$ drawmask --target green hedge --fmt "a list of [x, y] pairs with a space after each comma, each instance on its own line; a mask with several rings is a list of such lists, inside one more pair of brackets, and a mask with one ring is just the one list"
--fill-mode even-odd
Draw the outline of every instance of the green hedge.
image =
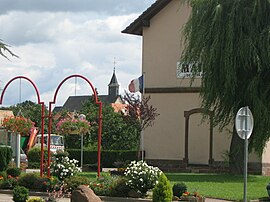
[[[33, 163], [40, 163], [41, 155], [41, 147], [37, 146], [36, 146], [32, 148], [28, 151], [27, 157], [28, 155], [28, 161], [30, 164]], [[47, 161], [48, 153], [48, 151], [46, 147], [44, 147], [44, 161]], [[51, 153], [51, 157], [53, 155], [52, 151]]]
[[[101, 153], [101, 166], [104, 167], [115, 167], [114, 162], [118, 161], [122, 161], [125, 162], [130, 161], [137, 160], [138, 152], [133, 150], [112, 150], [108, 151], [106, 150], [102, 150]], [[83, 156], [83, 160], [84, 164], [96, 164], [97, 162], [97, 151], [88, 150], [84, 150]], [[79, 149], [69, 149], [65, 150], [69, 153], [69, 158], [78, 160], [80, 165], [81, 154], [81, 150]]]
[[2, 171], [6, 170], [8, 165], [12, 158], [12, 151], [11, 147], [3, 146], [1, 144], [0, 149], [0, 171]]

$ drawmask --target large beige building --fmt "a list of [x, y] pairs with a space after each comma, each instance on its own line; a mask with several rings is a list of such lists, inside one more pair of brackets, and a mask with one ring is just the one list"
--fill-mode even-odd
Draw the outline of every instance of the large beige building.
[[[205, 168], [217, 171], [225, 169], [228, 162], [228, 151], [230, 146], [232, 126], [231, 126], [221, 132], [216, 128], [212, 128], [211, 118], [213, 115], [210, 111], [204, 122], [202, 122], [202, 116], [201, 102], [199, 94], [200, 88], [200, 74], [195, 80], [191, 87], [189, 75], [189, 66], [181, 66], [180, 56], [183, 49], [181, 42], [181, 32], [185, 23], [187, 22], [191, 9], [188, 5], [182, 3], [178, 0], [158, 0], [144, 12], [122, 32], [125, 33], [142, 36], [143, 45], [142, 56], [142, 71], [145, 76], [145, 94], [151, 96], [151, 103], [157, 108], [160, 115], [156, 120], [154, 126], [146, 129], [143, 141], [144, 142], [145, 158], [148, 162], [159, 166], [164, 170], [179, 171], [184, 170], [189, 171], [194, 168], [194, 165], [199, 165]], [[249, 169], [258, 173], [266, 174], [270, 174], [267, 168], [269, 166], [270, 158], [267, 147], [262, 157], [258, 157], [254, 154], [249, 154]]]

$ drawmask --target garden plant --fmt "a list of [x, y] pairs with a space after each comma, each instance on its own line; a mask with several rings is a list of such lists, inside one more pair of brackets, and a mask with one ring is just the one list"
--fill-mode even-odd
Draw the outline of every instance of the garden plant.
[[171, 202], [173, 196], [172, 187], [169, 180], [167, 178], [164, 173], [162, 173], [159, 178], [158, 183], [154, 188], [153, 191], [152, 201], [155, 202]]
[[156, 186], [155, 185], [158, 183], [158, 179], [162, 172], [158, 167], [149, 166], [145, 161], [141, 161], [135, 162], [137, 161], [132, 161], [128, 166], [126, 169], [125, 174], [128, 180], [127, 185], [132, 189], [133, 189], [142, 195], [142, 196], [146, 196], [147, 191], [148, 191]]

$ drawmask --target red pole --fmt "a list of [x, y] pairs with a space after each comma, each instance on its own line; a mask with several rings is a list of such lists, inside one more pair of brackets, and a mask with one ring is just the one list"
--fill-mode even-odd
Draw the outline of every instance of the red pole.
[[42, 136], [41, 141], [41, 154], [40, 169], [40, 176], [43, 177], [44, 161], [44, 106], [45, 108], [44, 103], [42, 103], [42, 107], [41, 120], [41, 138]]
[[100, 177], [100, 170], [101, 170], [100, 166], [101, 162], [101, 139], [102, 123], [102, 102], [100, 102], [99, 105], [99, 121], [98, 136], [98, 177]]
[[51, 135], [52, 119], [51, 104], [49, 106], [49, 118], [48, 123], [49, 121], [48, 126], [48, 137], [47, 141], [48, 153], [47, 168], [47, 177], [50, 177], [50, 149], [51, 139]]
[[[93, 96], [94, 96], [95, 103], [99, 105], [99, 118], [98, 116], [99, 121], [98, 138], [98, 177], [100, 177], [100, 172], [101, 146], [101, 140], [102, 122], [102, 102], [100, 102], [98, 101], [98, 97], [95, 89], [91, 82], [85, 77], [81, 75], [72, 75], [65, 78], [65, 79], [61, 81], [56, 90], [53, 99], [53, 101], [49, 103], [49, 120], [48, 137], [49, 135], [48, 144], [48, 165], [50, 162], [50, 145], [50, 140], [51, 130], [52, 120], [51, 105], [54, 104], [55, 104], [57, 95], [59, 90], [63, 84], [63, 83], [69, 79], [74, 77], [78, 77], [84, 79], [90, 86], [94, 94]], [[49, 167], [48, 169], [48, 175], [50, 172]]]

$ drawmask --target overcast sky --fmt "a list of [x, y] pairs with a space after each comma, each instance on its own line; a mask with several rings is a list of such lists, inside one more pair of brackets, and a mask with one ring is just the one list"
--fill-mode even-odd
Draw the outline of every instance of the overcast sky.
[[[21, 58], [16, 58], [9, 56], [9, 61], [0, 56], [0, 87], [3, 88], [9, 80], [17, 76], [27, 76], [36, 84], [40, 92], [41, 100], [47, 105], [53, 98], [56, 88], [63, 79], [72, 74], [79, 74], [88, 78], [101, 95], [107, 94], [108, 87], [112, 74], [114, 66], [114, 57], [116, 62], [115, 66], [117, 78], [120, 85], [120, 91], [122, 94], [131, 80], [140, 76], [141, 72], [141, 37], [133, 35], [124, 34], [120, 33], [156, 0], [43, 0], [0, 0], [0, 38], [6, 43], [11, 45], [10, 49]], [[15, 104], [27, 100], [38, 101], [34, 89], [24, 80], [15, 80], [8, 88], [4, 96], [3, 105]], [[69, 95], [81, 95], [92, 94], [90, 87], [86, 86], [84, 81], [78, 78], [77, 83], [72, 79], [65, 83], [58, 93], [56, 105], [62, 105]]]

